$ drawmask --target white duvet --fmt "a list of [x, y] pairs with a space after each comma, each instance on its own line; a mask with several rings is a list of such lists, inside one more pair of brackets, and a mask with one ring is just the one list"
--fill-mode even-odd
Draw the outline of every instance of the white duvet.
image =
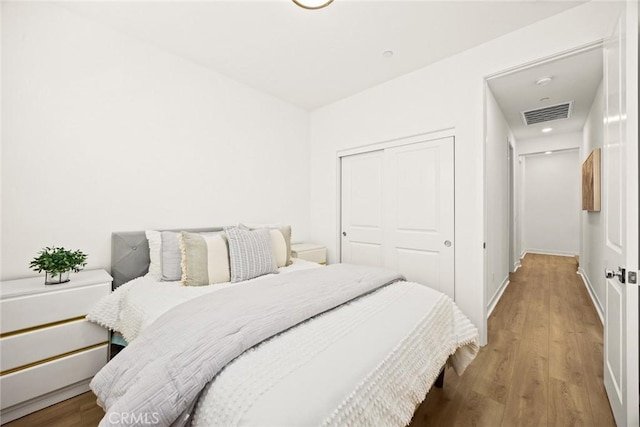
[[[141, 331], [169, 309], [194, 298], [232, 286], [237, 286], [237, 283], [225, 283], [207, 286], [184, 286], [179, 282], [166, 282], [158, 281], [147, 275], [132, 280], [118, 287], [109, 295], [101, 299], [90, 311], [87, 316], [87, 320], [97, 323], [109, 329], [120, 333], [127, 342], [131, 342], [138, 336]], [[279, 274], [313, 268], [322, 268], [319, 264], [299, 259], [292, 259], [293, 263], [286, 267], [279, 268]], [[262, 280], [271, 275], [266, 275], [242, 283]]]
[[[294, 327], [246, 351], [226, 366], [203, 391], [192, 419], [193, 426], [261, 425], [266, 426], [359, 425], [406, 425], [445, 363], [449, 362], [460, 375], [478, 351], [476, 329], [447, 296], [417, 283], [396, 282]], [[120, 332], [129, 343], [148, 325], [171, 307], [203, 294], [234, 285], [230, 284], [188, 288], [172, 282], [159, 283], [147, 278], [139, 278], [121, 286], [92, 310], [88, 319]], [[318, 265], [298, 260], [285, 271], [314, 267]]]

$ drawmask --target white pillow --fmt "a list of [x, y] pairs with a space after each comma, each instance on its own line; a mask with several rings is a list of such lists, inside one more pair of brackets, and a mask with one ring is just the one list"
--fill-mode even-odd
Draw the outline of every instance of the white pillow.
[[154, 230], [146, 230], [145, 234], [149, 244], [149, 250], [150, 262], [148, 274], [155, 279], [159, 281], [162, 279], [162, 243], [161, 232]]

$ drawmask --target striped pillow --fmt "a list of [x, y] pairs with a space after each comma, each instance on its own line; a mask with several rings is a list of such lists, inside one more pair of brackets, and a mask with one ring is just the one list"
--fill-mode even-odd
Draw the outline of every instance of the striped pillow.
[[182, 231], [180, 237], [182, 279], [182, 284], [186, 286], [201, 286], [229, 282], [230, 278], [230, 274], [228, 252], [226, 240], [222, 233], [193, 233]]
[[[262, 228], [267, 228], [270, 230], [279, 230], [283, 237], [286, 245], [286, 258], [284, 263], [282, 266], [280, 261], [278, 259], [278, 267], [287, 266], [292, 264], [291, 255], [291, 237], [292, 231], [290, 225], [270, 224], [250, 224], [245, 223], [238, 226], [241, 228], [245, 227], [252, 230]], [[274, 238], [274, 234], [272, 232], [272, 240], [275, 246], [278, 242], [274, 240], [281, 240], [278, 238]]]
[[251, 279], [266, 274], [278, 272], [273, 252], [270, 233], [268, 229], [247, 230], [236, 227], [225, 228], [225, 232], [228, 239], [229, 247], [231, 274], [231, 282], [238, 282]]
[[181, 278], [181, 258], [179, 242], [180, 232], [165, 231], [161, 231], [161, 243], [162, 241], [161, 250], [162, 254], [161, 265], [162, 274], [161, 281], [179, 281]]

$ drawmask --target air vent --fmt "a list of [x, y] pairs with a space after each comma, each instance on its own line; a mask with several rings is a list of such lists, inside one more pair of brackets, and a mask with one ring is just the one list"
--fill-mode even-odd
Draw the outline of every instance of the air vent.
[[538, 109], [521, 112], [523, 121], [526, 125], [530, 125], [555, 120], [569, 118], [572, 112], [573, 106], [573, 101], [558, 104]]

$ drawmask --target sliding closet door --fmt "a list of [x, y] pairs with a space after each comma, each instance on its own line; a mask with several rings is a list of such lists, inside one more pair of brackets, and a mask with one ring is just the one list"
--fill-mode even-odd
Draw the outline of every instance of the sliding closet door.
[[342, 158], [342, 227], [341, 252], [342, 262], [356, 264], [374, 266], [382, 266], [384, 262], [382, 242], [383, 236], [383, 177], [384, 155], [383, 150], [366, 153]]
[[400, 271], [408, 280], [420, 282], [454, 297], [454, 149], [453, 138], [435, 140], [409, 144], [377, 151], [342, 157], [342, 215], [341, 262], [385, 267]]
[[422, 283], [439, 290], [454, 298], [454, 199], [453, 138], [447, 138], [388, 149], [385, 153], [386, 160], [385, 235], [385, 265], [401, 272], [408, 280]]

